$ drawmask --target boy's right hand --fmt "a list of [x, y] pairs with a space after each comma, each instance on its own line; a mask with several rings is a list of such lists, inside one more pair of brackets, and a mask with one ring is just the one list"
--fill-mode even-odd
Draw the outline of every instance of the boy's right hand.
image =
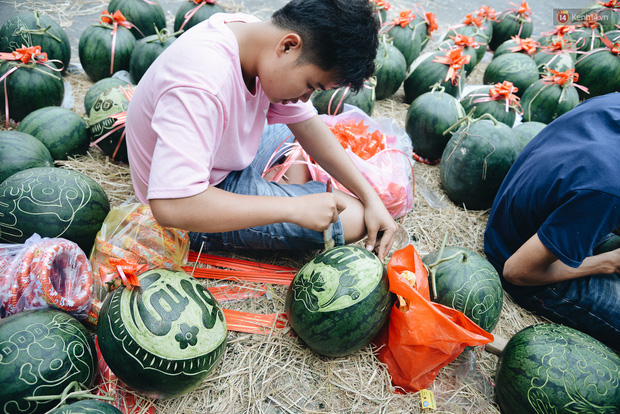
[[340, 213], [346, 209], [346, 203], [334, 194], [325, 192], [326, 193], [319, 193], [306, 195], [294, 198], [298, 203], [294, 203], [294, 210], [292, 213], [293, 222], [305, 228], [322, 232], [326, 230], [329, 224], [337, 221]]

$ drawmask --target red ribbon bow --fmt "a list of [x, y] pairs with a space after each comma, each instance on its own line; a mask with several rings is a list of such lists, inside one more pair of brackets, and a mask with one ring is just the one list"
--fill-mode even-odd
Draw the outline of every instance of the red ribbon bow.
[[517, 45], [509, 49], [513, 52], [518, 52], [522, 50], [531, 56], [536, 53], [537, 50], [540, 45], [539, 42], [533, 39], [529, 38], [522, 39], [517, 36], [511, 36], [512, 39]]
[[606, 35], [602, 35], [601, 39], [604, 44], [609, 50], [612, 54], [619, 55], [620, 53], [620, 42], [612, 43]]
[[140, 284], [137, 276], [142, 273], [148, 270], [148, 264], [141, 264], [123, 259], [114, 257], [110, 257], [109, 260], [110, 265], [114, 267], [117, 271], [122, 281], [125, 286], [140, 286]]
[[556, 84], [562, 86], [566, 84], [575, 86], [575, 87], [580, 89], [589, 94], [588, 88], [581, 85], [575, 84], [579, 77], [578, 73], [576, 73], [574, 67], [563, 72], [561, 72], [551, 69], [547, 69], [552, 75], [542, 75], [542, 82], [545, 84]]
[[435, 62], [445, 64], [449, 66], [448, 72], [443, 82], [447, 82], [450, 78], [453, 86], [458, 83], [457, 77], [459, 73], [463, 66], [469, 63], [471, 59], [471, 55], [462, 55], [462, 48], [456, 48], [447, 52], [445, 56], [440, 56], [432, 61]]
[[424, 19], [428, 27], [428, 31], [429, 35], [434, 31], [438, 30], [438, 25], [436, 21], [436, 17], [434, 13], [430, 12], [426, 12], [424, 16]]
[[467, 14], [463, 22], [465, 26], [472, 26], [481, 27], [483, 22], [483, 17], [479, 15], [475, 16], [472, 14]]
[[405, 9], [400, 12], [399, 16], [393, 19], [393, 24], [396, 25], [394, 26], [399, 25], [404, 28], [416, 18], [415, 13], [414, 15], [412, 10]]
[[387, 1], [383, 0], [371, 0], [371, 2], [375, 4], [375, 8], [376, 10], [383, 9], [387, 11], [388, 10], [391, 8], [391, 4]]
[[[532, 12], [527, 2], [523, 1], [518, 7], [515, 11], [520, 17], [522, 17], [528, 21], [530, 20], [529, 16], [533, 13]], [[510, 3], [512, 4], [516, 6], [514, 3]]]
[[479, 44], [476, 42], [474, 37], [470, 37], [463, 34], [457, 34], [454, 36], [450, 36], [454, 41], [455, 45], [461, 47], [471, 47], [475, 49], [479, 48]]
[[478, 9], [477, 14], [480, 17], [484, 19], [495, 20], [496, 15], [496, 11], [494, 9], [489, 6], [485, 6], [483, 5]]
[[22, 47], [17, 49], [10, 53], [0, 53], [0, 59], [7, 60], [20, 60], [23, 64], [34, 63], [40, 63], [47, 62], [48, 58], [47, 53], [42, 52], [40, 46], [32, 46], [28, 47], [22, 44]]
[[189, 0], [198, 5], [202, 3], [216, 4], [216, 1], [214, 0]]
[[606, 2], [606, 3], [599, 0], [598, 3], [607, 8], [620, 8], [620, 1], [618, 0], [613, 0]]
[[505, 100], [506, 113], [508, 112], [510, 107], [520, 108], [519, 102], [520, 98], [514, 94], [518, 91], [518, 88], [514, 86], [512, 82], [506, 81], [501, 82], [503, 83], [496, 83], [489, 91], [489, 100]]

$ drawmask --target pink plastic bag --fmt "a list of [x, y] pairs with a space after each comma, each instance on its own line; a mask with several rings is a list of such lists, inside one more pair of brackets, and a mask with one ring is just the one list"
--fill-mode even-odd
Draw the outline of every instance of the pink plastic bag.
[[[414, 189], [412, 152], [410, 140], [404, 131], [392, 120], [383, 119], [375, 120], [355, 106], [345, 105], [345, 111], [335, 116], [321, 115], [321, 117], [334, 133], [349, 156], [375, 190], [392, 216], [396, 218], [401, 217], [412, 209]], [[313, 180], [326, 183], [330, 181], [339, 190], [351, 194], [346, 188], [331, 177], [326, 171], [313, 161], [298, 143], [288, 144], [287, 159], [284, 163], [276, 165], [265, 171], [263, 176], [272, 170], [278, 171], [271, 179], [277, 182], [286, 171], [288, 167], [294, 163], [302, 163], [307, 165]]]

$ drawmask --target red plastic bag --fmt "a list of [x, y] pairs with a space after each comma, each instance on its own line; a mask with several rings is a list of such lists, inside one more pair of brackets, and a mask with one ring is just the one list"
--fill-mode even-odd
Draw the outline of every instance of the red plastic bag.
[[[415, 249], [411, 244], [404, 248], [395, 252], [387, 266], [390, 290], [400, 297], [391, 312], [388, 328], [375, 342], [380, 347], [377, 359], [386, 364], [394, 385], [408, 392], [416, 392], [429, 386], [434, 380], [441, 369], [459, 356], [466, 346], [482, 345], [493, 341], [493, 336], [474, 323], [461, 312], [443, 305], [430, 301], [427, 271]], [[407, 272], [415, 278], [414, 287], [407, 279]]]

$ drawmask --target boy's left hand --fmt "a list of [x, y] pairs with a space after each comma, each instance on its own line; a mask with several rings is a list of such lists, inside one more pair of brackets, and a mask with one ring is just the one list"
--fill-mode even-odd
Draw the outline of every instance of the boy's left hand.
[[398, 228], [397, 224], [386, 209], [382, 203], [378, 204], [365, 206], [364, 218], [366, 226], [367, 232], [366, 249], [370, 251], [376, 251], [380, 260], [383, 261], [391, 248]]

